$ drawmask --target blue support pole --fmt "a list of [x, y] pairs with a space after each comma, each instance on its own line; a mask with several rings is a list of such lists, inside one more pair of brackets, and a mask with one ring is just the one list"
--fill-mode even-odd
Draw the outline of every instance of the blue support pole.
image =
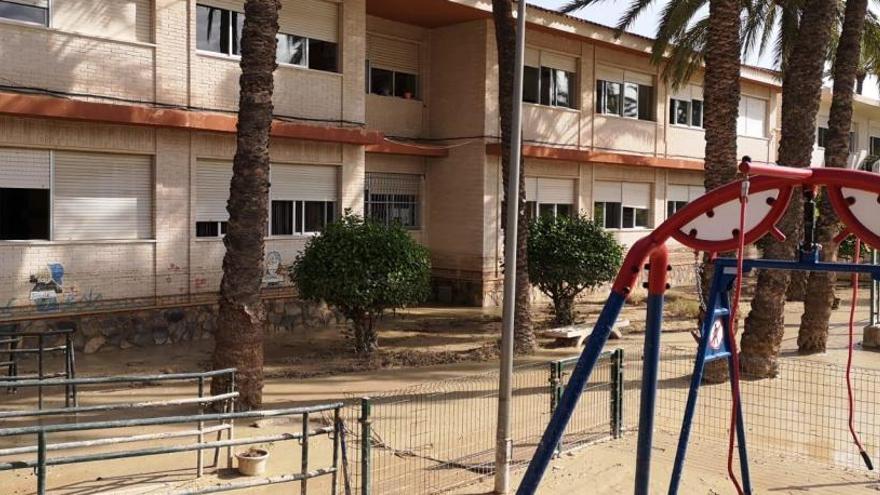
[[654, 419], [660, 356], [660, 338], [663, 318], [664, 294], [650, 294], [647, 301], [647, 315], [643, 362], [643, 371], [641, 395], [636, 468], [635, 495], [650, 495], [650, 472], [654, 423]]
[[542, 478], [569, 421], [576, 405], [591, 374], [626, 299], [624, 294], [612, 292], [602, 311], [572, 374], [537, 448], [532, 460], [517, 491], [517, 495], [531, 495], [535, 493]]
[[707, 303], [707, 311], [701, 326], [701, 335], [691, 380], [690, 387], [683, 420], [670, 483], [668, 493], [670, 495], [677, 495], [680, 483], [690, 434], [697, 401], [698, 392], [702, 379], [710, 337], [716, 318], [716, 312], [720, 305], [720, 299], [727, 296], [729, 284], [720, 264], [716, 263], [714, 269], [713, 279], [709, 299]]

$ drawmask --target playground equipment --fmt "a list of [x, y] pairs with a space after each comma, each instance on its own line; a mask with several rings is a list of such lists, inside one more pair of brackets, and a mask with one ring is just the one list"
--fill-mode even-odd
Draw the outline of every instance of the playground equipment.
[[[638, 279], [646, 259], [648, 299], [636, 467], [635, 494], [650, 494], [650, 471], [664, 294], [667, 289], [668, 254], [665, 242], [671, 238], [689, 248], [713, 255], [715, 269], [702, 328], [668, 493], [672, 495], [678, 492], [700, 385], [706, 363], [726, 358], [731, 380], [732, 408], [727, 471], [739, 494], [752, 494], [743, 414], [740, 401], [738, 352], [736, 346], [736, 317], [743, 275], [754, 269], [774, 269], [794, 271], [820, 271], [852, 274], [856, 296], [858, 273], [868, 273], [874, 282], [880, 280], [880, 266], [873, 264], [820, 262], [815, 236], [817, 190], [823, 186], [836, 213], [845, 226], [837, 241], [852, 235], [876, 249], [880, 249], [880, 180], [870, 172], [828, 168], [804, 169], [751, 164], [747, 156], [739, 166], [744, 178], [711, 191], [689, 204], [632, 246], [614, 283], [611, 292], [537, 448], [517, 493], [527, 495], [535, 492], [625, 301]], [[799, 186], [804, 198], [804, 236], [796, 260], [744, 259], [744, 247], [769, 233], [782, 242], [786, 237], [775, 226], [784, 214], [794, 191]], [[850, 316], [850, 353], [847, 369], [847, 385], [850, 401], [850, 432], [868, 468], [874, 469], [853, 427], [853, 404], [850, 371], [855, 297]], [[738, 448], [741, 484], [733, 469], [734, 437]], [[714, 253], [737, 251], [737, 258], [715, 258]]]

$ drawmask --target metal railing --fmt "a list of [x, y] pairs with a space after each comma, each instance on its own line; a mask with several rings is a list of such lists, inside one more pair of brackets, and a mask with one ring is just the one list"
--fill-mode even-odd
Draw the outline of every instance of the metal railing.
[[[219, 403], [221, 411], [233, 413], [238, 394], [235, 390], [235, 368], [202, 372], [147, 375], [130, 375], [99, 377], [85, 377], [68, 379], [28, 380], [8, 382], [0, 382], [0, 389], [13, 385], [23, 388], [34, 387], [40, 388], [54, 386], [63, 387], [67, 390], [85, 386], [120, 384], [150, 384], [176, 382], [197, 382], [197, 396], [174, 399], [153, 401], [136, 401], [42, 409], [42, 400], [38, 409], [12, 409], [0, 411], [0, 420], [24, 420], [55, 416], [75, 415], [78, 420], [82, 419], [82, 414], [117, 411], [138, 411], [190, 405], [198, 406], [200, 414], [204, 414], [206, 406]], [[52, 450], [59, 450], [102, 445], [194, 436], [202, 443], [206, 434], [216, 433], [219, 441], [223, 432], [232, 440], [234, 433], [234, 425], [232, 421], [214, 426], [206, 427], [203, 421], [197, 421], [195, 430], [179, 432], [139, 435], [101, 439], [86, 445], [75, 442], [54, 445]], [[205, 395], [205, 388], [208, 380], [215, 377], [225, 377], [224, 382], [228, 384], [227, 392], [215, 395]], [[39, 446], [33, 445], [22, 447], [0, 449], [0, 456], [37, 452]], [[197, 475], [201, 478], [204, 468], [204, 459], [200, 450], [197, 457]], [[218, 458], [219, 450], [215, 450], [215, 465]], [[231, 463], [231, 459], [227, 458], [227, 463]]]
[[[42, 408], [43, 400], [43, 387], [42, 382], [48, 379], [63, 377], [68, 380], [76, 377], [75, 366], [75, 355], [72, 340], [75, 329], [58, 329], [39, 332], [24, 332], [16, 330], [0, 330], [0, 344], [6, 347], [0, 353], [9, 355], [7, 360], [0, 362], [0, 367], [6, 367], [7, 374], [3, 379], [3, 384], [0, 389], [6, 388], [7, 393], [14, 393], [18, 387], [22, 387], [21, 382], [35, 380], [38, 391], [38, 407]], [[45, 368], [45, 354], [62, 353], [65, 371], [46, 373]], [[21, 356], [36, 355], [37, 361], [37, 373], [32, 375], [19, 375], [18, 366]], [[77, 392], [76, 385], [68, 382], [65, 386], [65, 406], [77, 405]], [[36, 340], [36, 347], [22, 347], [30, 340]], [[47, 340], [59, 340], [63, 343], [48, 343]]]
[[[478, 482], [493, 475], [498, 375], [495, 371], [435, 382], [364, 398], [352, 398], [343, 412], [347, 442], [343, 453], [351, 469], [341, 478], [347, 489], [360, 495], [383, 494], [441, 493]], [[575, 360], [566, 359], [547, 363], [535, 363], [516, 367], [513, 376], [513, 416], [512, 427], [514, 465], [523, 465], [531, 456]], [[560, 447], [565, 452], [599, 441], [619, 436], [623, 430], [623, 351], [617, 350], [603, 354]]]
[[[331, 476], [331, 493], [336, 493], [341, 422], [340, 418], [341, 402], [323, 405], [274, 410], [192, 415], [40, 426], [34, 426], [0, 429], [0, 438], [25, 435], [35, 435], [37, 459], [0, 462], [0, 471], [32, 468], [36, 471], [38, 495], [44, 495], [47, 490], [47, 467], [53, 466], [138, 457], [226, 448], [230, 453], [232, 447], [272, 442], [300, 441], [302, 459], [300, 472], [243, 481], [220, 483], [204, 487], [167, 492], [191, 495], [229, 491], [300, 481], [300, 493], [306, 494], [309, 480], [327, 475]], [[302, 422], [302, 430], [238, 439], [232, 439], [136, 449], [59, 457], [50, 457], [49, 453], [62, 448], [91, 447], [105, 440], [94, 440], [49, 444], [48, 435], [62, 433], [194, 423], [201, 423], [212, 421], [223, 422], [246, 419], [259, 419], [300, 415]], [[309, 438], [327, 434], [331, 436], [333, 442], [331, 467], [314, 469], [309, 468]], [[310, 429], [310, 415], [333, 411], [334, 418], [331, 425]], [[136, 440], [156, 440], [156, 435], [142, 435]]]

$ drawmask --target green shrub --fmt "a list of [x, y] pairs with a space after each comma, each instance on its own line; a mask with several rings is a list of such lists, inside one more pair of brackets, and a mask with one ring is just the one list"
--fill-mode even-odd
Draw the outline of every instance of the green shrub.
[[584, 290], [594, 288], [613, 279], [616, 275], [622, 262], [623, 248], [611, 234], [595, 223], [587, 216], [580, 214], [574, 217], [562, 216], [553, 217], [543, 216], [531, 221], [528, 244], [528, 264], [530, 281], [552, 300], [556, 325], [570, 325], [574, 320], [574, 298]]
[[367, 354], [379, 347], [375, 324], [386, 310], [407, 307], [427, 300], [430, 289], [430, 263], [427, 249], [415, 242], [407, 232], [398, 225], [388, 226], [347, 214], [339, 220], [327, 226], [321, 234], [311, 239], [293, 264], [291, 276], [302, 298], [313, 301], [323, 301], [336, 308], [352, 322], [356, 351], [360, 354]]

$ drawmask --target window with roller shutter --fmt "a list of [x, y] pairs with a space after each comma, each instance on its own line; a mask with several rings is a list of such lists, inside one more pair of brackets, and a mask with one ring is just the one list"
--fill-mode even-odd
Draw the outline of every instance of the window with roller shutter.
[[45, 26], [49, 26], [49, 0], [0, 0], [0, 19]]
[[43, 150], [0, 148], [0, 240], [48, 240], [50, 236], [50, 197], [51, 175], [51, 156], [49, 151]]
[[153, 204], [154, 188], [152, 158], [148, 156], [60, 151], [55, 151], [54, 156], [54, 171], [52, 211], [53, 221], [52, 240], [132, 240], [153, 238]]
[[526, 211], [529, 218], [535, 218], [539, 215], [544, 216], [572, 216], [575, 212], [575, 195], [576, 181], [572, 179], [526, 177]]
[[651, 185], [647, 183], [638, 183], [598, 181], [594, 185], [594, 209], [593, 216], [596, 223], [608, 229], [635, 229], [650, 228]]

